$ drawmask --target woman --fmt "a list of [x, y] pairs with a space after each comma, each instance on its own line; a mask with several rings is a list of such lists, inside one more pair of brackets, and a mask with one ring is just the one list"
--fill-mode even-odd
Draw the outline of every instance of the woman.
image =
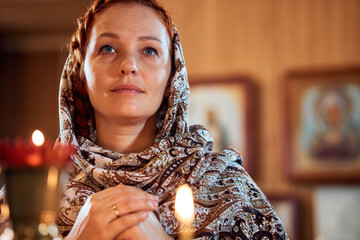
[[174, 215], [174, 200], [176, 188], [185, 183], [190, 185], [194, 193], [195, 211], [194, 232], [197, 239], [232, 239], [237, 236], [243, 239], [260, 239], [265, 236], [271, 239], [287, 239], [285, 231], [267, 199], [241, 166], [242, 160], [238, 153], [230, 148], [218, 153], [212, 151], [212, 139], [208, 131], [200, 126], [189, 126], [186, 115], [189, 98], [189, 90], [183, 56], [178, 34], [165, 10], [153, 0], [94, 1], [84, 17], [79, 20], [79, 26], [70, 46], [70, 54], [64, 68], [60, 89], [60, 134], [59, 141], [73, 144], [78, 152], [73, 156], [75, 168], [67, 185], [58, 221], [60, 232], [69, 239], [171, 239], [178, 235], [178, 223]]

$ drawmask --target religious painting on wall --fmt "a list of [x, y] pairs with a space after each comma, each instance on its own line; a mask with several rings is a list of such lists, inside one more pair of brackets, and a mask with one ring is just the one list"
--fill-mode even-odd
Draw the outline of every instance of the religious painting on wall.
[[216, 79], [208, 79], [190, 78], [190, 102], [188, 114], [189, 121], [191, 125], [198, 124], [205, 126], [209, 131], [213, 138], [213, 151], [221, 152], [226, 147], [231, 147], [237, 150], [241, 155], [243, 159], [243, 166], [251, 176], [252, 175], [254, 166], [251, 148], [252, 146], [252, 137], [251, 124], [252, 124], [250, 103], [251, 93], [251, 85], [249, 79], [242, 77], [232, 77], [234, 78]]
[[355, 68], [305, 71], [292, 72], [287, 75], [285, 83], [285, 115], [286, 119], [285, 124], [285, 147], [289, 173], [293, 179], [326, 182], [360, 181], [360, 68]]

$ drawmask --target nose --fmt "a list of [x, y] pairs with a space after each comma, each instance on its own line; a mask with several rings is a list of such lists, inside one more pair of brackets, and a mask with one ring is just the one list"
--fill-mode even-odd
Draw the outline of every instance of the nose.
[[135, 59], [131, 57], [127, 56], [122, 61], [120, 65], [120, 71], [121, 75], [136, 75], [138, 71], [138, 70]]
[[121, 73], [124, 75], [128, 73], [135, 74], [136, 71], [133, 69], [131, 70], [121, 70]]

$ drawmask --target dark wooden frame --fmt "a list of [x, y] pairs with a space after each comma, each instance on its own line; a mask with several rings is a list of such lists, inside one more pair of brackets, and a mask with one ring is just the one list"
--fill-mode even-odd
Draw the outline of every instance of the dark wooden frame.
[[[286, 202], [290, 204], [292, 209], [292, 214], [291, 218], [292, 224], [293, 236], [288, 235], [289, 239], [294, 240], [298, 240], [302, 239], [300, 228], [301, 224], [300, 225], [301, 220], [300, 218], [301, 206], [299, 198], [293, 195], [275, 194], [267, 194], [267, 197], [273, 207], [275, 206], [277, 202]], [[280, 219], [284, 225], [287, 219]], [[280, 213], [275, 209], [278, 215]], [[288, 228], [284, 230], [288, 231]]]
[[327, 170], [315, 169], [317, 173], [311, 172], [295, 170], [294, 161], [292, 149], [294, 138], [291, 126], [291, 122], [290, 118], [291, 110], [295, 110], [291, 106], [290, 94], [291, 95], [289, 90], [291, 81], [301, 81], [300, 80], [309, 82], [309, 78], [317, 78], [316, 82], [317, 84], [334, 83], [336, 78], [342, 76], [351, 74], [359, 77], [358, 83], [360, 87], [360, 66], [348, 66], [346, 67], [323, 68], [315, 69], [302, 69], [289, 71], [284, 78], [284, 96], [283, 100], [284, 106], [284, 154], [287, 174], [292, 180], [313, 183], [360, 183], [360, 167], [357, 172], [350, 173], [347, 171], [339, 171], [339, 168], [335, 168], [330, 172]]
[[[189, 77], [190, 87], [190, 93], [192, 88], [197, 87], [201, 87], [207, 85], [213, 85], [225, 86], [231, 84], [237, 84], [240, 88], [244, 88], [245, 100], [244, 107], [245, 105], [244, 120], [244, 124], [243, 128], [245, 131], [244, 135], [245, 143], [245, 154], [240, 152], [240, 154], [244, 157], [243, 162], [244, 167], [249, 174], [254, 178], [255, 164], [253, 146], [253, 142], [255, 133], [253, 123], [254, 125], [254, 118], [252, 102], [254, 90], [254, 85], [249, 77], [245, 76], [237, 75], [239, 76], [217, 77], [208, 77], [210, 78], [202, 77]], [[239, 151], [239, 149], [235, 149]], [[190, 103], [191, 105], [191, 98]]]

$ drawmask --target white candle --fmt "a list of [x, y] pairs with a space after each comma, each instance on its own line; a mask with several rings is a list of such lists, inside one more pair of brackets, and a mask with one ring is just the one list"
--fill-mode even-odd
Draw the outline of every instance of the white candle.
[[180, 223], [180, 234], [179, 239], [182, 240], [188, 240], [192, 239], [192, 233], [191, 229], [192, 227], [191, 225], [194, 220], [194, 207], [193, 196], [191, 188], [187, 185], [186, 184], [181, 186], [177, 189], [177, 191], [175, 201], [175, 215], [179, 221]]

